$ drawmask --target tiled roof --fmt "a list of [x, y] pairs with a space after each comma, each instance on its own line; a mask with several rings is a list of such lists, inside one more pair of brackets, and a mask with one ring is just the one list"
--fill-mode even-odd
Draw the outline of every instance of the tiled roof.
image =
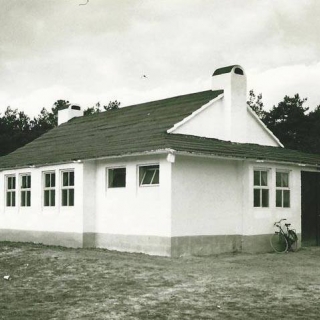
[[287, 149], [280, 147], [265, 146], [247, 143], [235, 143], [227, 141], [185, 135], [175, 134], [167, 135], [168, 146], [177, 151], [195, 154], [209, 155], [227, 158], [258, 160], [276, 162], [280, 162], [302, 164], [315, 165], [320, 166], [320, 154], [310, 154], [294, 150]]
[[162, 148], [165, 141], [163, 134], [168, 129], [223, 92], [222, 90], [214, 91], [209, 90], [201, 92], [150, 102], [109, 111], [89, 116], [75, 118], [53, 129], [30, 143], [6, 156], [0, 158], [0, 168], [16, 167], [64, 162], [75, 160], [117, 155], [128, 153], [140, 152]]
[[206, 91], [137, 105], [83, 117], [75, 118], [66, 123], [61, 125], [21, 148], [4, 157], [0, 157], [0, 169], [38, 165], [43, 165], [112, 156], [128, 155], [143, 152], [150, 152], [169, 148], [179, 152], [245, 159], [255, 159], [295, 163], [303, 163], [315, 165], [320, 165], [320, 155], [312, 155], [276, 147], [269, 147], [250, 144], [233, 143], [214, 139], [203, 138], [178, 134], [168, 134], [167, 130], [219, 95], [224, 91]]

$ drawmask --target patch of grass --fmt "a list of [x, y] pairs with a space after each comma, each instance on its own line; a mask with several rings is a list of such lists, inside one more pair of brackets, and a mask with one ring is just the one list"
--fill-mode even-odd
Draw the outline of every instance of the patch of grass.
[[[30, 244], [12, 243], [2, 242], [0, 246], [0, 319], [153, 319], [292, 319], [319, 319], [320, 275], [319, 277], [320, 248], [308, 248], [295, 253], [281, 255], [273, 254], [228, 254], [203, 258], [193, 257], [174, 259], [135, 254], [121, 253], [98, 249], [71, 249]], [[13, 277], [9, 282], [2, 277], [9, 274]]]

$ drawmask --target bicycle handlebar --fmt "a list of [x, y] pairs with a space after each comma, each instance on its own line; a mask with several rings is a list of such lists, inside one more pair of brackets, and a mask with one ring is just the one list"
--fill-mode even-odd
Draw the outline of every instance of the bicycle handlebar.
[[277, 222], [274, 223], [274, 227], [275, 226], [279, 224], [283, 221], [284, 221], [288, 220], [284, 218], [282, 219], [281, 219]]

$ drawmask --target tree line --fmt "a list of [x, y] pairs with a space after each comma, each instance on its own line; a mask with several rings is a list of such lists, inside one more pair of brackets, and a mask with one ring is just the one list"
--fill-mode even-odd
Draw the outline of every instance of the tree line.
[[[300, 98], [299, 94], [294, 95], [293, 97], [285, 96], [284, 99], [271, 109], [266, 111], [262, 99], [262, 94], [257, 95], [251, 89], [247, 103], [258, 116], [265, 124], [283, 144], [287, 148], [312, 153], [316, 153], [320, 154], [320, 105], [316, 107], [313, 111], [309, 111], [309, 108], [305, 107], [306, 98]], [[69, 101], [63, 100], [57, 100], [49, 111], [44, 107], [38, 116], [32, 119], [22, 111], [8, 107], [2, 116], [0, 113], [0, 156], [3, 156], [28, 143], [40, 136], [49, 130], [57, 126], [58, 111], [67, 107], [70, 105]], [[95, 105], [84, 110], [84, 116], [111, 110], [118, 109], [121, 103], [116, 100], [108, 102], [108, 105], [101, 105], [98, 101]]]

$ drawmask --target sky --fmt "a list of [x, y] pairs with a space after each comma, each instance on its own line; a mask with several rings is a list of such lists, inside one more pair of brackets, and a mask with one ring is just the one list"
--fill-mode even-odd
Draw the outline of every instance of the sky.
[[0, 0], [0, 114], [9, 106], [25, 112], [32, 117], [38, 115], [42, 108], [50, 109], [55, 101], [62, 99], [79, 104], [84, 108], [90, 107], [99, 102], [104, 105], [113, 100], [118, 100], [124, 106], [210, 89], [212, 75], [215, 69], [234, 64], [241, 65], [247, 74], [248, 88], [262, 94], [265, 106], [267, 110], [282, 100], [285, 95], [291, 96], [297, 93], [308, 99], [305, 105], [312, 109], [320, 104], [320, 45], [320, 0], [314, 0], [88, 0], [12, 0]]

